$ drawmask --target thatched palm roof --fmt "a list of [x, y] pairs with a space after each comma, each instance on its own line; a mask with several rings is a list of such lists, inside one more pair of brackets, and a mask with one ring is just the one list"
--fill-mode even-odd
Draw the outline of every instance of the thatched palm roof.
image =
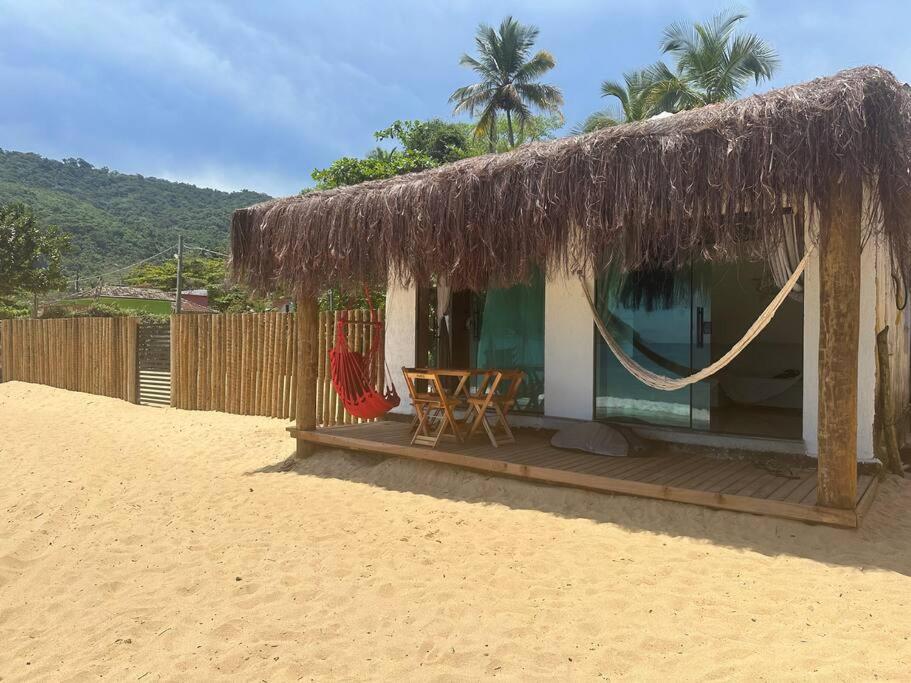
[[533, 267], [572, 270], [618, 261], [628, 268], [681, 262], [698, 252], [709, 258], [728, 258], [743, 238], [744, 211], [766, 249], [780, 237], [782, 207], [808, 199], [810, 211], [826, 206], [838, 178], [860, 178], [870, 187], [869, 209], [891, 239], [895, 260], [905, 272], [911, 253], [908, 221], [911, 211], [911, 94], [888, 71], [867, 66], [740, 100], [548, 142], [526, 145], [512, 152], [471, 158], [419, 173], [267, 202], [235, 211], [232, 222], [232, 260], [235, 277], [262, 291], [281, 289], [302, 295], [319, 292], [336, 283], [351, 287], [364, 281], [383, 282], [390, 273], [404, 281], [427, 282], [432, 275], [447, 275], [454, 287], [478, 289], [524, 281]]

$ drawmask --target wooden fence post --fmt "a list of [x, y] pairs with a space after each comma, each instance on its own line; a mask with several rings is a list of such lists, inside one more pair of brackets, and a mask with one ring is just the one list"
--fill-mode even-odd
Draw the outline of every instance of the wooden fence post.
[[820, 265], [820, 309], [818, 401], [818, 474], [817, 505], [849, 509], [854, 509], [857, 484], [857, 417], [861, 250], [862, 185], [857, 176], [843, 179], [833, 187], [831, 197], [822, 208], [819, 251]]
[[[318, 355], [318, 333], [319, 311], [317, 299], [310, 297], [297, 299], [295, 320], [297, 331], [297, 389], [296, 426], [298, 431], [316, 431], [316, 382]], [[314, 444], [298, 439], [296, 453], [298, 458], [308, 457], [314, 450]]]

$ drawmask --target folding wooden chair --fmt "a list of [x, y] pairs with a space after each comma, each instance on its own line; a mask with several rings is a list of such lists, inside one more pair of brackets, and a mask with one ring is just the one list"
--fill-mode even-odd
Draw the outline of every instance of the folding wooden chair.
[[[476, 415], [468, 435], [469, 437], [475, 433], [479, 427], [483, 427], [493, 446], [498, 447], [500, 443], [515, 443], [515, 438], [509, 426], [507, 416], [515, 405], [517, 393], [526, 374], [520, 370], [510, 370], [506, 371], [493, 371], [484, 377], [476, 393], [468, 399], [469, 404], [475, 411]], [[488, 413], [494, 418], [492, 424], [487, 420]], [[498, 429], [503, 432], [498, 441], [496, 433]]]
[[[415, 408], [417, 424], [411, 441], [411, 445], [418, 444], [436, 447], [442, 437], [454, 437], [459, 443], [463, 440], [454, 411], [461, 403], [460, 399], [448, 395], [443, 386], [440, 376], [430, 370], [409, 369], [403, 367], [402, 370], [412, 403]], [[427, 381], [428, 392], [421, 392], [416, 389], [416, 382]]]

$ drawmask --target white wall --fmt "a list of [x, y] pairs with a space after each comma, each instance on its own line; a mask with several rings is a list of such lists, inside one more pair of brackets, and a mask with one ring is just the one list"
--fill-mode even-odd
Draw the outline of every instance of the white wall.
[[876, 319], [877, 299], [876, 276], [876, 247], [875, 240], [870, 239], [864, 249], [861, 258], [860, 307], [860, 327], [858, 361], [857, 449], [858, 460], [865, 461], [874, 460], [874, 451], [873, 425], [875, 406], [876, 374]]
[[387, 289], [386, 306], [385, 359], [394, 385], [401, 399], [401, 404], [391, 412], [406, 414], [411, 413], [411, 404], [401, 371], [401, 367], [413, 367], [415, 362], [416, 328], [416, 289], [412, 287], [406, 288], [391, 281]]
[[[594, 386], [594, 330], [591, 312], [585, 300], [578, 277], [559, 275], [545, 281], [545, 411], [547, 416], [585, 420], [593, 420]], [[593, 288], [593, 283], [589, 281], [589, 287]]]
[[[803, 404], [803, 438], [807, 454], [818, 455], [818, 382], [819, 320], [820, 316], [819, 301], [820, 294], [819, 283], [819, 262], [818, 253], [814, 251], [809, 260], [804, 272], [804, 289]], [[809, 245], [810, 241], [809, 233], [806, 238]]]

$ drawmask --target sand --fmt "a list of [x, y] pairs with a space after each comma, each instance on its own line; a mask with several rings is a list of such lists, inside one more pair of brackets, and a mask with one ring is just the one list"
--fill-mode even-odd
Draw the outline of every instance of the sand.
[[895, 479], [885, 481], [861, 531], [847, 531], [676, 504], [542, 486], [435, 465], [332, 451], [319, 453], [290, 473], [277, 470], [294, 448], [279, 420], [136, 406], [110, 399], [15, 382], [0, 385], [0, 511], [0, 679], [7, 680], [161, 680], [462, 679], [654, 679], [898, 679], [911, 675], [911, 485]]

